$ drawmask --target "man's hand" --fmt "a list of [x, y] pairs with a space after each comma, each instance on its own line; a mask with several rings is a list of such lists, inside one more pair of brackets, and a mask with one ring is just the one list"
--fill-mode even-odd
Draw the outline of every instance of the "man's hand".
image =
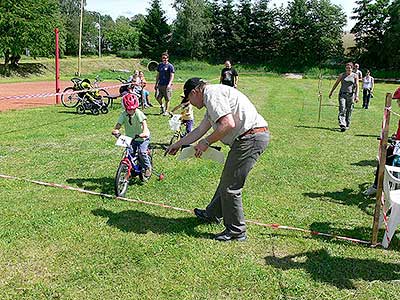
[[198, 144], [194, 147], [195, 151], [195, 157], [199, 158], [201, 157], [203, 152], [205, 152], [208, 148], [209, 147], [207, 142], [203, 139], [198, 142]]
[[165, 157], [167, 154], [174, 155], [178, 152], [181, 147], [178, 143], [179, 142], [175, 143], [171, 145], [165, 150], [164, 155]]
[[356, 104], [357, 102], [358, 104], [359, 98], [357, 95], [354, 100]]

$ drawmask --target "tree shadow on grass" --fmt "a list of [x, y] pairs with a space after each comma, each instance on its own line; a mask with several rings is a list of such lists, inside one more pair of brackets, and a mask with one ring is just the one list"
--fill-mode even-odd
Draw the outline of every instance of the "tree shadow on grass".
[[352, 280], [377, 281], [385, 281], [400, 280], [400, 264], [394, 263], [386, 263], [378, 261], [374, 259], [364, 259], [345, 257], [333, 256], [324, 249], [290, 255], [283, 257], [269, 256], [265, 257], [266, 264], [285, 270], [296, 269], [303, 269], [310, 274], [313, 279], [318, 282], [324, 282], [335, 286], [340, 289], [357, 289]]
[[338, 132], [340, 132], [340, 129], [338, 128], [321, 127], [317, 126], [312, 126], [300, 125], [296, 125], [293, 127], [298, 128], [315, 129], [331, 131]]
[[195, 217], [173, 218], [167, 218], [154, 215], [136, 210], [127, 210], [116, 213], [112, 211], [104, 209], [96, 209], [91, 211], [93, 215], [108, 218], [107, 225], [117, 228], [124, 232], [133, 232], [139, 234], [145, 234], [149, 232], [160, 234], [184, 233], [192, 237], [209, 239], [213, 236], [208, 233], [203, 233], [196, 231], [196, 227], [201, 224]]
[[8, 131], [4, 131], [0, 133], [0, 136], [7, 134], [21, 132], [25, 132], [32, 129], [36, 129], [44, 127], [48, 127], [49, 125], [53, 125], [58, 126], [63, 122], [80, 118], [82, 116], [78, 116], [74, 117], [71, 117], [60, 120], [59, 120], [52, 122], [45, 123], [35, 126], [28, 126], [23, 128], [19, 127], [17, 128], [19, 129], [15, 129]]
[[17, 66], [9, 65], [8, 68], [5, 68], [4, 64], [0, 64], [0, 75], [6, 76], [8, 77], [12, 75], [22, 77], [28, 77], [34, 75], [43, 75], [46, 69], [46, 66], [41, 63], [21, 63]]
[[[359, 239], [367, 241], [370, 241], [372, 236], [372, 219], [370, 227], [357, 227], [349, 229], [333, 227], [332, 224], [334, 223], [326, 222], [315, 222], [310, 225], [310, 230], [319, 232], [328, 233], [335, 235]], [[400, 243], [395, 234], [391, 241], [390, 246], [390, 250], [396, 250], [396, 251], [400, 250]], [[378, 242], [382, 241], [384, 234], [384, 229], [380, 227], [380, 233], [378, 238]], [[332, 242], [343, 243], [342, 240], [332, 238]], [[320, 237], [326, 240], [326, 237], [318, 236], [314, 237]]]
[[[372, 221], [371, 223], [371, 227], [355, 227], [350, 229], [334, 227], [332, 222], [315, 222], [310, 225], [310, 230], [315, 232], [328, 233], [334, 235], [353, 238], [360, 239], [366, 241], [370, 241], [372, 233]], [[343, 240], [333, 238], [323, 237], [325, 236], [312, 235], [325, 240], [329, 238], [333, 242], [343, 243]]]
[[66, 180], [69, 184], [74, 184], [80, 188], [91, 191], [99, 191], [104, 194], [114, 195], [114, 178], [110, 177], [101, 177], [97, 178], [70, 178]]
[[329, 198], [329, 201], [340, 204], [351, 206], [356, 206], [360, 208], [363, 212], [369, 213], [367, 209], [369, 205], [375, 203], [375, 199], [366, 197], [360, 192], [366, 189], [369, 183], [359, 185], [360, 189], [357, 191], [347, 188], [342, 189], [344, 190], [330, 192], [330, 191], [322, 193], [315, 193], [311, 192], [307, 193], [303, 193], [304, 196], [312, 198]]
[[376, 167], [377, 165], [377, 160], [363, 160], [355, 163], [351, 163], [351, 165], [356, 166], [369, 166]]

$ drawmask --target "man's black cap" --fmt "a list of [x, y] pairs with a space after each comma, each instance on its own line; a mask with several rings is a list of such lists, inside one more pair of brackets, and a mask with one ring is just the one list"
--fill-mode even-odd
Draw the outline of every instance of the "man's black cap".
[[200, 83], [202, 78], [194, 77], [189, 79], [185, 82], [183, 89], [184, 94], [184, 98], [182, 101], [182, 103], [188, 101], [188, 96], [193, 89], [197, 87]]

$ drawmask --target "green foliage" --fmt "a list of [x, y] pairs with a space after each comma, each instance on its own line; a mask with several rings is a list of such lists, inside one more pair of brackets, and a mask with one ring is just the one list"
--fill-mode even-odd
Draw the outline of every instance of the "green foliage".
[[400, 49], [399, 45], [400, 41], [400, 0], [394, 0], [391, 4], [388, 9], [389, 19], [387, 23], [385, 32], [384, 41], [384, 46], [386, 63], [384, 65], [387, 69], [396, 70], [400, 70]]
[[203, 58], [207, 52], [209, 33], [211, 29], [211, 20], [208, 16], [208, 8], [206, 2], [203, 0], [187, 0], [181, 1], [175, 1], [175, 7], [177, 11], [177, 16], [173, 28], [174, 28], [172, 38], [172, 54], [181, 57], [186, 57], [191, 59], [196, 58]]
[[66, 45], [65, 50], [65, 55], [77, 55], [78, 51], [79, 43], [79, 34], [80, 12], [80, 6], [81, 0], [59, 0], [61, 20], [63, 25]]
[[234, 35], [235, 25], [235, 18], [234, 5], [233, 0], [213, 0], [212, 5], [212, 23], [211, 42], [213, 47], [212, 50], [211, 59], [214, 61], [219, 61], [219, 62], [227, 60], [227, 59], [232, 60], [237, 49], [236, 44], [236, 39]]
[[[135, 28], [130, 25], [130, 20], [124, 17], [119, 17], [116, 21], [114, 25], [105, 32], [105, 38], [109, 44], [110, 50], [113, 52], [117, 52], [121, 55], [121, 52], [130, 53], [134, 55], [133, 57], [137, 57], [140, 53], [139, 48], [139, 33]], [[126, 56], [120, 56], [126, 58]]]
[[[53, 54], [55, 49], [54, 28], [61, 26], [59, 21], [60, 17], [60, 13], [57, 0], [30, 0], [22, 1], [2, 0], [0, 7], [0, 51], [5, 55], [5, 64], [8, 64], [10, 57], [16, 57], [24, 54], [27, 47], [33, 56], [45, 55], [49, 55]], [[63, 42], [61, 39], [61, 47], [63, 47]]]
[[140, 49], [144, 56], [149, 58], [158, 60], [163, 52], [168, 51], [170, 44], [170, 39], [171, 31], [169, 26], [166, 21], [166, 17], [164, 12], [161, 7], [160, 0], [153, 0], [146, 16], [142, 27], [142, 31], [140, 36], [139, 43]]
[[361, 61], [364, 65], [375, 66], [382, 64], [384, 51], [384, 33], [386, 25], [385, 25], [388, 19], [388, 7], [391, 0], [380, 0], [376, 1], [366, 0], [359, 0], [355, 2], [358, 6], [353, 11], [355, 15], [353, 19], [357, 20], [355, 25], [352, 29], [351, 32], [355, 34], [356, 44], [357, 44], [354, 54], [357, 60]]
[[139, 51], [123, 50], [119, 51], [118, 51], [116, 55], [119, 57], [124, 58], [137, 58], [141, 56], [141, 52]]
[[247, 40], [249, 40], [248, 52], [247, 52], [246, 56], [242, 56], [241, 61], [253, 63], [275, 63], [279, 57], [283, 54], [281, 45], [286, 37], [282, 33], [280, 25], [281, 23], [282, 12], [280, 9], [276, 8], [269, 9], [267, 0], [260, 0], [255, 3], [251, 17], [251, 25], [247, 34]]
[[301, 70], [306, 67], [320, 65], [326, 60], [339, 57], [343, 55], [343, 49], [341, 37], [342, 33], [342, 29], [346, 22], [345, 16], [340, 7], [331, 4], [329, 0], [294, 0], [288, 4], [287, 13], [284, 18], [282, 36], [284, 36], [283, 47], [281, 62], [285, 65], [297, 70]]

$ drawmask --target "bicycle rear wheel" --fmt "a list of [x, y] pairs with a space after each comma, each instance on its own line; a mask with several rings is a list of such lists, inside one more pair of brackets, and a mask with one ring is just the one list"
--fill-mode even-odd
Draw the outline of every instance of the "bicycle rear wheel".
[[114, 184], [115, 195], [118, 197], [124, 197], [127, 191], [129, 182], [128, 173], [128, 167], [126, 164], [120, 163], [115, 177]]
[[[72, 87], [66, 87], [68, 88], [64, 89], [63, 93], [61, 96], [61, 102], [63, 105], [64, 106], [70, 108], [76, 107], [80, 101], [80, 99], [77, 93], [73, 94], [71, 94], [69, 93], [74, 92], [74, 88]], [[64, 94], [64, 93], [68, 93], [68, 94]]]

